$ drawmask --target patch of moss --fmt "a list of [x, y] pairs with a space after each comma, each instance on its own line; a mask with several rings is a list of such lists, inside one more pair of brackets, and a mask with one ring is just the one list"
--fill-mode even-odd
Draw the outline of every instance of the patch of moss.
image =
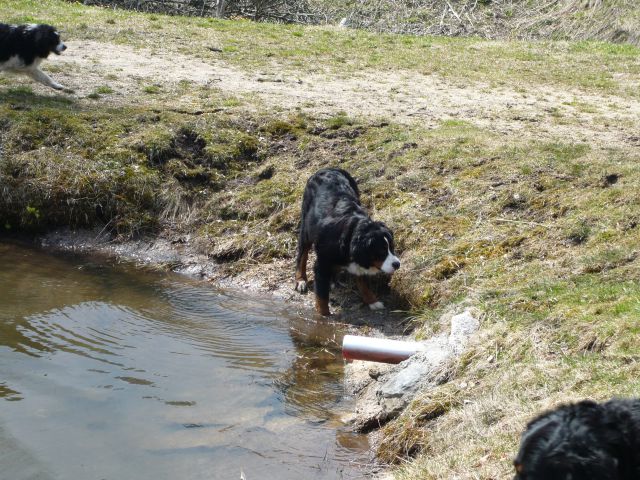
[[151, 125], [137, 132], [127, 140], [127, 144], [144, 154], [151, 165], [156, 165], [161, 164], [170, 158], [174, 155], [174, 139], [175, 135], [171, 127], [162, 124]]
[[202, 159], [209, 166], [224, 171], [240, 169], [245, 168], [247, 163], [258, 161], [258, 156], [259, 140], [253, 135], [243, 132], [229, 129], [225, 129], [212, 134], [204, 150], [205, 157]]
[[327, 120], [326, 124], [329, 129], [336, 130], [340, 129], [341, 127], [353, 125], [354, 124], [354, 120], [348, 116], [345, 112], [340, 112]]

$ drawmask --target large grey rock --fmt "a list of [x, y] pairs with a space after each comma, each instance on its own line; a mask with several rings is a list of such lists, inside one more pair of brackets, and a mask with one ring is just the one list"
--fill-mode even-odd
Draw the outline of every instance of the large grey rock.
[[478, 330], [480, 323], [469, 310], [451, 317], [449, 333], [436, 336], [422, 342], [426, 349], [397, 365], [380, 369], [380, 375], [363, 375], [363, 371], [372, 372], [371, 362], [354, 362], [347, 367], [347, 377], [353, 372], [359, 372], [357, 381], [347, 382], [350, 387], [357, 385], [357, 391], [351, 390], [353, 394], [357, 393], [354, 429], [361, 431], [368, 431], [379, 427], [397, 416], [420, 391], [434, 386], [441, 380], [443, 372], [450, 363], [462, 353], [470, 337]]
[[425, 343], [425, 351], [417, 353], [400, 364], [384, 383], [382, 383], [378, 389], [378, 395], [384, 398], [401, 397], [409, 393], [415, 392], [419, 384], [429, 378], [451, 356], [453, 352], [447, 342], [447, 337], [440, 336], [422, 343]]

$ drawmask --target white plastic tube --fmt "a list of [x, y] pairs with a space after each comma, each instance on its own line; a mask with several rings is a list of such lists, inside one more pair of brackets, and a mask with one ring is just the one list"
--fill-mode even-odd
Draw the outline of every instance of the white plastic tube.
[[425, 347], [421, 343], [366, 337], [350, 335], [345, 335], [343, 341], [342, 351], [344, 359], [353, 360], [362, 360], [389, 363], [399, 363], [413, 355], [419, 351], [424, 351]]

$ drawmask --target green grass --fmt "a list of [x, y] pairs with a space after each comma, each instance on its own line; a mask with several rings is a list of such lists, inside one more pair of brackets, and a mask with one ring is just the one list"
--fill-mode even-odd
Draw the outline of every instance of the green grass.
[[101, 97], [102, 95], [106, 95], [114, 93], [114, 91], [111, 87], [104, 85], [105, 86], [100, 86], [95, 89], [94, 91], [87, 95], [87, 97], [93, 99], [97, 99]]
[[[403, 264], [390, 285], [414, 318], [419, 338], [447, 329], [438, 323], [441, 313], [470, 304], [483, 311], [481, 333], [454, 369], [450, 381], [421, 396], [399, 419], [387, 426], [380, 454], [388, 462], [418, 456], [396, 470], [398, 478], [508, 478], [521, 427], [532, 415], [559, 402], [586, 397], [602, 399], [617, 395], [639, 395], [640, 234], [637, 193], [640, 189], [640, 155], [635, 146], [617, 141], [574, 140], [556, 132], [499, 133], [468, 120], [449, 119], [433, 125], [364, 118], [333, 110], [321, 115], [283, 108], [269, 109], [253, 97], [234, 98], [211, 87], [190, 83], [152, 85], [132, 83], [134, 102], [123, 105], [108, 85], [97, 85], [88, 99], [35, 93], [34, 89], [0, 82], [0, 226], [9, 231], [42, 231], [59, 226], [88, 227], [100, 225], [122, 237], [162, 232], [189, 233], [195, 244], [231, 274], [253, 265], [293, 261], [300, 199], [307, 177], [322, 166], [341, 166], [358, 178], [365, 206], [393, 229]], [[593, 42], [531, 43], [385, 35], [320, 27], [310, 28], [130, 13], [55, 1], [8, 0], [0, 5], [4, 21], [44, 21], [59, 24], [66, 38], [98, 40], [149, 48], [159, 45], [208, 61], [219, 58], [247, 71], [281, 69], [305, 73], [324, 72], [347, 76], [382, 70], [440, 75], [456, 82], [483, 82], [489, 95], [495, 85], [519, 86], [524, 93], [550, 87], [568, 89], [567, 106], [590, 113], [603, 107], [581, 99], [580, 90], [619, 95], [611, 101], [625, 107], [625, 100], [638, 94], [623, 78], [639, 73], [637, 48]]]

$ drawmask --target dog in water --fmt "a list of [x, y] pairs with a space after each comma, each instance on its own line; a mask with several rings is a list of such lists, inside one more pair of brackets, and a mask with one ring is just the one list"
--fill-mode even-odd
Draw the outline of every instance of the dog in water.
[[308, 291], [306, 269], [309, 250], [314, 246], [317, 258], [314, 267], [314, 283], [316, 311], [325, 316], [329, 315], [329, 295], [331, 279], [336, 270], [343, 269], [356, 276], [356, 283], [364, 302], [373, 310], [383, 309], [384, 305], [375, 296], [366, 283], [365, 277], [382, 273], [393, 274], [400, 266], [400, 262], [394, 251], [394, 241], [392, 232], [381, 222], [373, 221], [361, 205], [358, 186], [350, 174], [344, 170], [336, 168], [327, 168], [318, 171], [309, 178], [304, 191], [296, 262], [295, 289], [302, 293]]
[[635, 480], [640, 479], [640, 399], [631, 400], [616, 399], [603, 403], [587, 401], [562, 406], [541, 415], [528, 424], [522, 436], [519, 452], [514, 462], [516, 473], [514, 480]]
[[53, 26], [43, 24], [23, 25], [10, 25], [0, 23], [0, 71], [26, 74], [36, 81], [58, 90], [65, 90], [63, 86], [53, 80], [39, 68], [41, 62], [52, 53], [59, 55], [67, 48], [60, 38], [59, 34]]

